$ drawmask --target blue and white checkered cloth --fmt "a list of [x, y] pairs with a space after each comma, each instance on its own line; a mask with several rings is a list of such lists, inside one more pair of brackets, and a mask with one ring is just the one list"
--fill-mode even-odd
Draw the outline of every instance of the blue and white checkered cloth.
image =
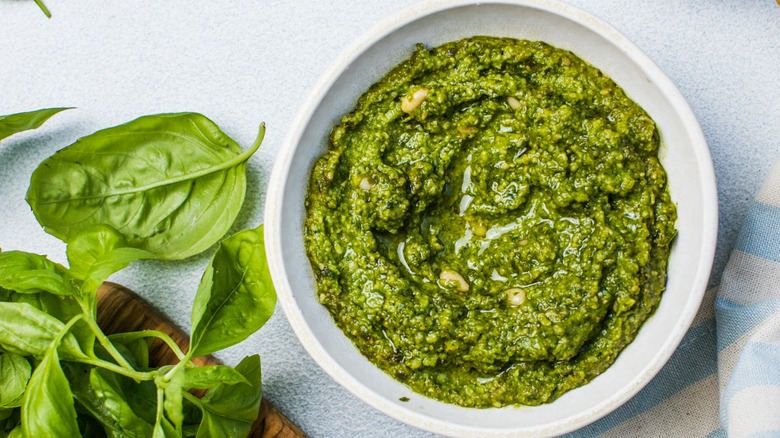
[[699, 312], [690, 329], [669, 361], [656, 377], [636, 396], [616, 411], [597, 422], [570, 435], [574, 437], [724, 437], [780, 437], [780, 162], [777, 162], [754, 198], [732, 254], [726, 267], [720, 278], [720, 286], [707, 292]]

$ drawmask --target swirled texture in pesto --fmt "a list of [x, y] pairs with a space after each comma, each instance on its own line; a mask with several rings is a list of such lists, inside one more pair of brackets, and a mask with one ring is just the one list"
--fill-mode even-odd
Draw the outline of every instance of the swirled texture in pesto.
[[355, 109], [333, 129], [328, 152], [313, 166], [306, 204], [305, 242], [316, 279], [318, 297], [340, 327], [370, 361], [420, 394], [458, 405], [478, 407], [542, 404], [586, 383], [609, 367], [658, 305], [665, 284], [668, 255], [675, 232], [676, 210], [668, 193], [665, 173], [658, 159], [659, 135], [652, 119], [611, 80], [572, 53], [538, 42], [476, 36], [428, 50], [421, 46], [360, 98]]

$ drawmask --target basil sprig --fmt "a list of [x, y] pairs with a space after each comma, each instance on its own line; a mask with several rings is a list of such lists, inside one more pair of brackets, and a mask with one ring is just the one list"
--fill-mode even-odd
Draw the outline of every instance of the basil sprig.
[[[245, 152], [205, 116], [193, 113], [151, 115], [87, 136], [43, 161], [33, 173], [27, 199], [43, 228], [65, 242], [68, 267], [49, 261], [45, 256], [19, 251], [0, 252], [0, 414], [0, 437], [11, 436], [246, 436], [256, 418], [262, 394], [259, 355], [248, 356], [234, 368], [223, 365], [196, 367], [190, 359], [236, 345], [261, 327], [273, 314], [276, 296], [265, 259], [263, 227], [244, 230], [222, 240], [240, 210], [246, 189], [246, 161], [261, 145], [263, 126], [256, 142]], [[191, 349], [184, 354], [167, 334], [152, 330], [106, 336], [96, 324], [96, 289], [110, 276], [138, 259], [176, 260], [202, 252], [219, 243], [197, 290], [192, 313]], [[0, 117], [0, 134], [35, 128], [55, 112], [47, 111]], [[149, 367], [149, 346], [155, 337], [170, 346], [181, 361], [174, 366]], [[13, 121], [16, 131], [2, 131], [4, 119]], [[202, 398], [190, 394], [190, 389], [206, 390]]]

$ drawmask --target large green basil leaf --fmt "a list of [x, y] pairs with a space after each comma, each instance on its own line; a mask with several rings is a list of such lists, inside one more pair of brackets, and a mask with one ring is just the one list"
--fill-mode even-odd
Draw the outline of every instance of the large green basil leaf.
[[0, 408], [13, 408], [21, 406], [21, 400], [26, 388], [32, 372], [32, 368], [28, 360], [19, 355], [11, 353], [0, 354], [0, 376], [2, 376], [2, 380], [0, 380]]
[[145, 116], [123, 125], [102, 130], [81, 139], [44, 160], [33, 173], [27, 195], [27, 200], [40, 224], [50, 233], [66, 242], [92, 225], [105, 223], [123, 234], [130, 246], [147, 250], [162, 259], [181, 259], [201, 252], [217, 242], [228, 230], [233, 223], [243, 202], [246, 185], [246, 161], [258, 148], [264, 133], [262, 125], [256, 142], [245, 152], [208, 118], [194, 112]]
[[43, 109], [27, 112], [0, 116], [0, 140], [8, 137], [16, 133], [28, 130], [35, 129], [39, 127], [52, 116], [60, 112], [72, 108], [51, 108], [49, 109]]
[[58, 295], [75, 295], [78, 291], [66, 268], [49, 260], [45, 257], [40, 255], [21, 251], [0, 252], [0, 287], [22, 293], [36, 293], [45, 291]]
[[103, 224], [99, 224], [90, 227], [75, 235], [68, 243], [66, 252], [70, 266], [71, 275], [83, 280], [81, 289], [83, 293], [93, 293], [110, 275], [123, 269], [136, 260], [156, 258], [149, 252], [141, 249], [129, 247], [124, 236], [112, 227]]
[[[0, 302], [0, 348], [7, 352], [18, 354], [23, 356], [30, 355], [40, 358], [44, 356], [52, 343], [58, 336], [65, 326], [62, 322], [27, 303]], [[63, 336], [59, 344], [58, 351], [65, 359], [81, 358], [85, 357], [75, 337], [68, 331]]]
[[193, 357], [212, 353], [240, 342], [259, 329], [272, 315], [276, 301], [276, 294], [267, 266], [263, 235], [263, 225], [255, 229], [241, 231], [221, 242], [202, 278], [193, 304], [191, 346]]
[[260, 355], [253, 355], [243, 359], [235, 368], [250, 384], [240, 383], [233, 385], [221, 384], [208, 391], [200, 401], [199, 406], [204, 414], [196, 437], [229, 436], [246, 436], [250, 431], [253, 424], [257, 417], [262, 396]]
[[57, 346], [69, 328], [66, 324], [61, 331], [57, 334], [30, 378], [21, 408], [21, 419], [23, 435], [29, 437], [72, 437], [80, 435], [74, 401], [69, 382], [61, 368], [57, 351]]

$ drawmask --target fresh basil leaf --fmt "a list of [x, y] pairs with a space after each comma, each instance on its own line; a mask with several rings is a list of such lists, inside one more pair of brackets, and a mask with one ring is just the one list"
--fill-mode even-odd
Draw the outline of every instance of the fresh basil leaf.
[[203, 418], [197, 431], [196, 438], [226, 437], [231, 436], [247, 436], [251, 430], [253, 424], [247, 422], [228, 418], [212, 413], [207, 410], [203, 410]]
[[[47, 314], [27, 303], [0, 302], [0, 346], [4, 351], [24, 356], [31, 355], [39, 358], [44, 357], [50, 345], [58, 336], [63, 329], [65, 325], [55, 317]], [[64, 334], [59, 344], [58, 350], [65, 359], [76, 359], [86, 357], [82, 351], [75, 337], [69, 332]]]
[[136, 338], [138, 339], [131, 340], [121, 343], [112, 342], [136, 369], [144, 369], [149, 368], [149, 350], [152, 340], [149, 338]]
[[[21, 433], [20, 423], [21, 421], [21, 408], [12, 408], [10, 409], [0, 409], [3, 413], [0, 417], [3, 418], [0, 422], [0, 437], [11, 436], [10, 433], [15, 429], [19, 429], [19, 433]], [[21, 434], [17, 435], [21, 437]]]
[[94, 293], [100, 285], [113, 274], [126, 267], [135, 260], [156, 258], [153, 254], [141, 249], [129, 247], [124, 236], [113, 228], [104, 224], [98, 224], [87, 228], [73, 237], [68, 243], [66, 252], [70, 266], [71, 275], [83, 280], [81, 289], [82, 293]]
[[[111, 341], [115, 350], [124, 358], [126, 362], [132, 366], [136, 370], [148, 368], [148, 366], [140, 366], [143, 364], [136, 359], [144, 360], [144, 357], [136, 358], [136, 351], [130, 349], [126, 343], [119, 343]], [[94, 347], [95, 356], [102, 360], [110, 362], [115, 362], [115, 360], [112, 356], [112, 354], [108, 352], [102, 344], [98, 343]], [[135, 343], [130, 343], [135, 349], [136, 347]]]
[[[112, 256], [115, 251], [122, 249], [131, 249], [123, 235], [111, 226], [103, 224], [97, 224], [88, 227], [69, 240], [67, 245], [66, 254], [69, 262], [71, 275], [81, 279], [88, 277], [91, 271], [105, 259]], [[116, 271], [125, 267], [126, 265], [117, 267]], [[149, 253], [142, 252], [147, 256], [153, 256]], [[135, 252], [140, 251], [134, 248]]]
[[[10, 293], [6, 301], [20, 303], [26, 303], [45, 313], [50, 315], [65, 323], [82, 312], [81, 308], [73, 296], [64, 296], [56, 295], [45, 292], [34, 294]], [[92, 352], [95, 339], [95, 335], [84, 320], [78, 322], [71, 328], [71, 332], [76, 338], [83, 352]]]
[[79, 411], [77, 406], [77, 418], [82, 438], [105, 438], [108, 436], [102, 424], [97, 419], [90, 415]]
[[[6, 430], [5, 426], [8, 419], [13, 415], [15, 408], [0, 408], [0, 437], [3, 437]], [[26, 383], [25, 386], [26, 389]]]
[[93, 224], [107, 224], [123, 234], [130, 246], [146, 250], [163, 259], [179, 259], [200, 253], [218, 241], [232, 225], [243, 202], [246, 186], [246, 161], [259, 147], [264, 131], [262, 125], [256, 142], [245, 152], [208, 118], [196, 113], [179, 113], [144, 116], [126, 124], [102, 130], [81, 139], [44, 160], [33, 173], [27, 195], [27, 200], [40, 224], [51, 234], [67, 242]]
[[262, 381], [260, 355], [252, 355], [244, 358], [235, 368], [250, 384], [243, 383], [232, 385], [222, 384], [208, 391], [202, 399], [203, 405], [209, 411], [224, 417], [251, 423], [255, 421], [257, 417], [262, 396], [261, 379]]
[[24, 437], [21, 425], [20, 423], [18, 426], [11, 430], [7, 436], [7, 438], [22, 438]]
[[243, 383], [233, 385], [221, 384], [209, 390], [200, 401], [198, 405], [202, 411], [203, 417], [196, 436], [202, 438], [217, 436], [246, 436], [251, 430], [253, 424], [257, 417], [262, 395], [260, 358], [258, 354], [243, 359], [235, 368], [249, 383], [248, 385]]
[[8, 296], [7, 302], [26, 303], [58, 319], [64, 323], [81, 313], [81, 309], [73, 296], [61, 296], [45, 292], [35, 293], [15, 293], [11, 292]]
[[194, 389], [204, 389], [213, 387], [219, 384], [233, 385], [241, 383], [249, 385], [249, 383], [243, 375], [231, 367], [223, 365], [209, 365], [207, 366], [202, 366], [187, 368], [186, 367], [183, 386], [185, 390]]
[[[155, 422], [156, 388], [152, 381], [135, 382], [131, 379], [111, 372], [75, 362], [63, 362], [63, 368], [71, 384], [72, 392], [78, 404], [79, 410], [98, 420], [102, 424], [107, 425], [106, 430], [120, 436], [124, 433], [131, 436], [146, 431], [143, 436], [151, 435], [152, 426]], [[95, 389], [99, 388], [101, 395]]]
[[19, 132], [38, 128], [52, 116], [60, 112], [72, 108], [51, 108], [49, 109], [43, 109], [27, 112], [0, 116], [0, 141]]
[[21, 408], [21, 417], [22, 429], [24, 436], [33, 437], [69, 437], [80, 436], [73, 396], [67, 379], [60, 365], [56, 347], [65, 334], [69, 327], [64, 325], [62, 331], [57, 334], [30, 378]]
[[153, 426], [138, 416], [126, 400], [125, 389], [128, 384], [126, 380], [115, 374], [104, 370], [93, 368], [90, 372], [91, 399], [93, 412], [105, 427], [115, 432], [118, 436], [145, 438], [152, 434]]
[[221, 242], [201, 280], [193, 305], [191, 346], [193, 357], [212, 353], [240, 342], [259, 329], [272, 315], [276, 301], [276, 294], [267, 266], [263, 235], [263, 225], [255, 229], [241, 231]]
[[0, 252], [0, 287], [21, 293], [37, 293], [43, 291], [58, 295], [75, 295], [78, 290], [74, 284], [66, 268], [49, 260], [45, 257], [40, 255], [21, 251]]
[[153, 432], [152, 438], [167, 438], [166, 433], [163, 426], [163, 422], [164, 418], [161, 418], [160, 421], [155, 424]]
[[184, 379], [184, 368], [179, 368], [170, 378], [163, 387], [164, 391], [164, 407], [167, 417], [171, 422], [175, 430], [180, 431], [183, 423], [183, 395], [182, 395]]
[[13, 408], [21, 406], [21, 401], [32, 372], [32, 368], [28, 360], [19, 355], [11, 353], [0, 354], [0, 376], [2, 376], [2, 381], [0, 381], [0, 408]]
[[165, 404], [164, 397], [165, 390], [159, 386], [157, 389], [157, 397], [156, 418], [152, 438], [163, 438], [180, 437], [182, 435], [171, 423], [164, 415], [164, 410], [163, 405]]

